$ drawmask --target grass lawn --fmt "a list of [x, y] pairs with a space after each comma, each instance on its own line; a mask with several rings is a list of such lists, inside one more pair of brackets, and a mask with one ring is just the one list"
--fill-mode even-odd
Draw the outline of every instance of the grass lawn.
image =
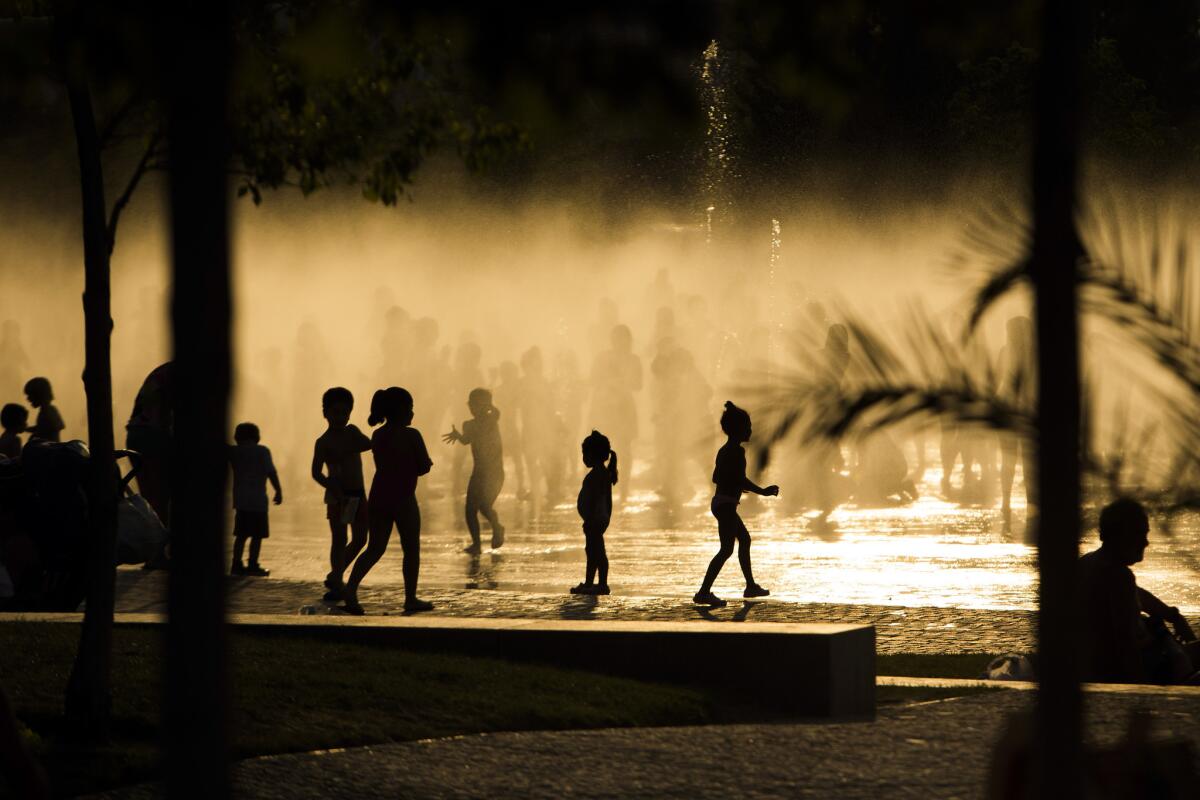
[[[365, 644], [335, 643], [296, 634], [282, 636], [234, 629], [230, 636], [232, 701], [231, 731], [234, 754], [239, 757], [496, 731], [702, 724], [741, 721], [781, 721], [781, 715], [708, 690], [652, 683], [487, 658], [414, 652]], [[62, 734], [62, 695], [78, 639], [78, 625], [13, 622], [0, 623], [0, 680], [59, 794], [74, 794], [153, 778], [157, 760], [162, 630], [119, 625], [114, 634], [114, 735], [112, 744], [100, 750], [76, 748]], [[878, 673], [975, 677], [987, 656], [895, 657], [879, 658]], [[880, 702], [926, 700], [968, 693], [960, 690], [883, 688]]]

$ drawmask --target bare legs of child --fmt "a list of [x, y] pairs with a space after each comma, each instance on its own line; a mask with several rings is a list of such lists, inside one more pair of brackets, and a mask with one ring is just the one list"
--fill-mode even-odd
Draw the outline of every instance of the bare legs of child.
[[743, 594], [745, 598], [763, 597], [769, 594], [768, 590], [758, 585], [753, 578], [750, 554], [751, 537], [737, 512], [737, 506], [731, 503], [713, 504], [712, 511], [718, 522], [718, 531], [720, 542], [720, 548], [708, 567], [702, 586], [694, 597], [694, 603], [713, 606], [723, 606], [727, 603], [712, 593], [712, 587], [726, 561], [732, 553], [735, 541], [738, 546], [738, 558], [746, 583], [746, 588]]
[[349, 614], [362, 615], [364, 611], [357, 598], [358, 588], [364, 578], [386, 551], [393, 524], [397, 528], [403, 551], [402, 573], [404, 577], [406, 598], [404, 608], [410, 612], [431, 610], [434, 605], [418, 598], [416, 593], [420, 566], [420, 510], [415, 496], [401, 498], [398, 502], [377, 508], [373, 506], [370, 510], [369, 536], [366, 548], [354, 563], [344, 594], [344, 608]]

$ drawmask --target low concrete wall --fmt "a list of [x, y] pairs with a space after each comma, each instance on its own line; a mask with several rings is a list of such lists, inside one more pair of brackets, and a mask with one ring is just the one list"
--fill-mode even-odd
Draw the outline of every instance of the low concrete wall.
[[[875, 633], [873, 625], [725, 622], [584, 621], [439, 617], [429, 615], [352, 617], [346, 616], [232, 615], [231, 624], [274, 636], [313, 636], [324, 641], [367, 642], [417, 649], [527, 661], [679, 684], [693, 684], [725, 690], [798, 716], [845, 719], [874, 719], [875, 709]], [[158, 625], [165, 621], [160, 614], [117, 614], [117, 624]], [[24, 614], [8, 618], [78, 623], [79, 614]]]
[[245, 616], [234, 618], [241, 626], [268, 627], [281, 634], [303, 633], [352, 641], [381, 641], [412, 648], [465, 653], [556, 665], [680, 684], [693, 684], [725, 689], [794, 714], [823, 718], [872, 719], [875, 712], [875, 634], [872, 626], [826, 624], [519, 620], [418, 617], [364, 618], [350, 621], [343, 617], [300, 618], [284, 617], [266, 619]]

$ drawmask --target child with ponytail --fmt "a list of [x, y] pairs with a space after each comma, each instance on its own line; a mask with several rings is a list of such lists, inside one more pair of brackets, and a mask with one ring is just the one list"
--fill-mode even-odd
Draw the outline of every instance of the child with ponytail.
[[344, 608], [350, 614], [361, 615], [365, 612], [358, 601], [357, 591], [363, 579], [385, 552], [394, 525], [398, 532], [403, 552], [402, 569], [405, 587], [405, 612], [432, 610], [432, 604], [419, 598], [416, 593], [420, 564], [420, 512], [415, 493], [419, 477], [430, 472], [432, 463], [420, 432], [411, 426], [414, 414], [414, 402], [411, 394], [401, 387], [390, 387], [376, 392], [372, 400], [368, 422], [372, 426], [382, 425], [372, 435], [371, 444], [376, 470], [368, 496], [369, 529], [367, 546], [355, 562], [344, 591]]
[[617, 457], [607, 437], [594, 430], [582, 443], [582, 458], [589, 471], [584, 477], [577, 501], [577, 509], [582, 519], [585, 539], [586, 567], [585, 581], [569, 590], [573, 594], [608, 595], [610, 591], [607, 581], [609, 565], [605, 547], [604, 536], [610, 521], [612, 510], [612, 486], [618, 482]]
[[728, 438], [717, 454], [713, 479], [716, 487], [710, 510], [718, 522], [720, 549], [709, 564], [702, 586], [693, 598], [696, 604], [720, 607], [727, 603], [713, 594], [712, 587], [724, 564], [732, 553], [735, 541], [738, 546], [738, 557], [746, 584], [743, 597], [754, 598], [769, 595], [769, 591], [756, 583], [753, 578], [750, 556], [751, 537], [738, 513], [738, 507], [742, 493], [747, 490], [763, 496], [778, 496], [779, 486], [759, 487], [746, 476], [746, 456], [742, 445], [751, 438], [752, 428], [750, 414], [727, 400], [720, 422], [721, 428]]

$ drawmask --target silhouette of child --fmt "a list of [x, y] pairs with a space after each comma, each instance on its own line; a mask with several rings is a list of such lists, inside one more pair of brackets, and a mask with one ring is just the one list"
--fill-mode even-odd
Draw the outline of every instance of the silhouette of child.
[[[254, 423], [244, 422], [236, 425], [234, 437], [236, 444], [229, 449], [229, 458], [233, 471], [233, 503], [235, 511], [234, 534], [235, 539], [231, 573], [235, 575], [267, 576], [270, 572], [262, 568], [259, 562], [262, 540], [269, 537], [268, 510], [266, 483], [270, 482], [274, 490], [273, 502], [277, 505], [282, 504], [282, 492], [280, 482], [268, 448], [260, 444], [260, 431]], [[247, 538], [250, 540], [249, 565], [243, 565], [242, 557]]]
[[420, 432], [410, 426], [414, 413], [412, 396], [406, 389], [392, 386], [373, 395], [368, 423], [373, 426], [385, 423], [373, 435], [371, 441], [376, 470], [368, 497], [369, 535], [367, 547], [355, 562], [344, 592], [344, 608], [349, 614], [362, 615], [364, 611], [357, 599], [358, 586], [386, 550], [393, 525], [397, 527], [403, 551], [403, 573], [406, 593], [405, 610], [409, 612], [431, 610], [434, 605], [418, 598], [416, 594], [420, 563], [420, 511], [416, 497], [417, 479], [431, 470], [432, 463]]
[[[605, 547], [604, 536], [610, 521], [612, 510], [612, 486], [618, 482], [617, 455], [612, 449], [608, 438], [594, 429], [582, 442], [582, 458], [589, 471], [584, 477], [577, 501], [577, 510], [582, 519], [585, 539], [586, 567], [585, 581], [569, 590], [574, 594], [607, 595], [610, 591], [607, 581], [609, 564]], [[594, 583], [598, 573], [599, 583]]]
[[0, 455], [12, 459], [21, 456], [22, 442], [19, 434], [26, 431], [28, 419], [28, 410], [20, 404], [10, 403], [4, 405], [0, 412], [0, 427], [4, 428], [0, 436]]
[[722, 607], [727, 603], [712, 593], [711, 589], [725, 562], [732, 553], [735, 539], [738, 545], [738, 558], [746, 583], [743, 597], [748, 598], [766, 596], [770, 592], [753, 580], [750, 553], [751, 538], [737, 511], [743, 491], [750, 491], [762, 496], [779, 496], [779, 487], [775, 485], [761, 488], [746, 477], [746, 457], [742, 444], [750, 439], [752, 431], [750, 415], [744, 410], [727, 401], [720, 420], [721, 428], [728, 438], [717, 454], [713, 478], [716, 489], [711, 505], [712, 514], [717, 519], [720, 548], [710, 563], [702, 585], [692, 600], [697, 604]]
[[499, 425], [500, 411], [493, 406], [492, 393], [483, 387], [470, 391], [467, 404], [473, 418], [464, 422], [461, 433], [456, 427], [442, 438], [447, 445], [457, 442], [470, 446], [473, 459], [473, 468], [468, 482], [465, 506], [466, 523], [473, 542], [464, 551], [475, 555], [481, 552], [480, 528], [478, 516], [481, 512], [492, 528], [492, 549], [498, 548], [504, 544], [504, 526], [500, 523], [494, 504], [504, 483], [503, 448]]
[[35, 423], [29, 430], [30, 438], [56, 442], [60, 441], [60, 435], [65, 426], [58, 410], [53, 404], [54, 397], [50, 381], [44, 377], [36, 377], [31, 379], [25, 384], [24, 391], [31, 406], [39, 410]]
[[[311, 470], [312, 478], [325, 489], [324, 499], [331, 536], [330, 570], [325, 580], [327, 602], [340, 600], [342, 596], [344, 571], [366, 544], [368, 531], [368, 515], [363, 476], [361, 453], [371, 449], [371, 441], [354, 425], [349, 423], [354, 401], [352, 393], [344, 387], [334, 387], [323, 393], [322, 400], [322, 413], [328, 424], [327, 430], [316, 440]], [[351, 537], [347, 544], [347, 526], [351, 527]]]

